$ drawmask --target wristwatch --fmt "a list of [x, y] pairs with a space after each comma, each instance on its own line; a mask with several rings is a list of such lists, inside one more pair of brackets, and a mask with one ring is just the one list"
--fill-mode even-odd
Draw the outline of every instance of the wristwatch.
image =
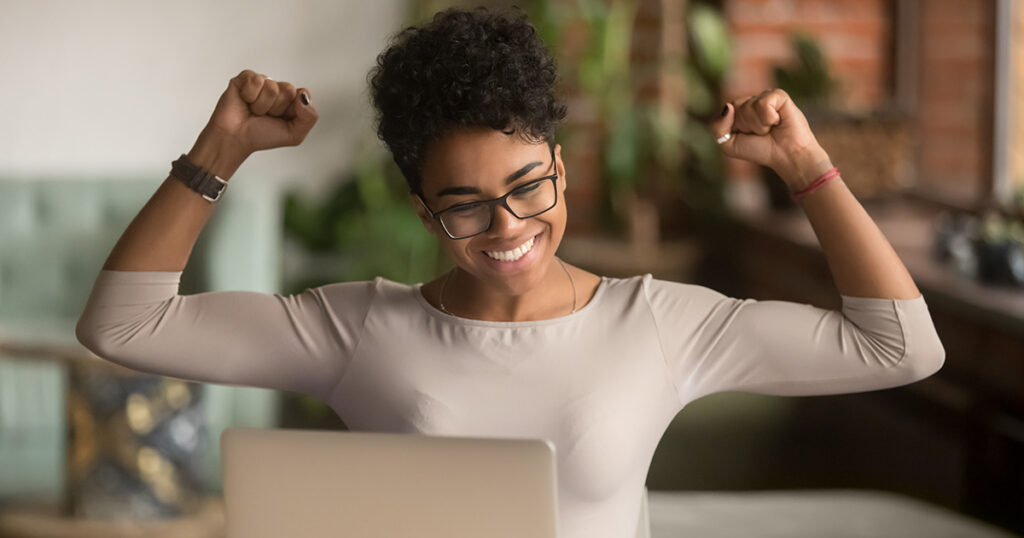
[[211, 203], [217, 202], [226, 188], [227, 181], [217, 176], [208, 170], [193, 163], [189, 160], [186, 154], [182, 154], [179, 159], [172, 162], [171, 175], [184, 183], [191, 189], [197, 192], [205, 199]]

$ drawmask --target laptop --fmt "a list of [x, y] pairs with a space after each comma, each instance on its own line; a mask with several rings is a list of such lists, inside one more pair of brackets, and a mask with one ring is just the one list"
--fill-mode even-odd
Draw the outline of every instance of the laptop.
[[557, 494], [555, 447], [549, 440], [428, 436], [408, 434], [245, 428], [231, 427], [220, 435], [227, 538], [281, 537], [436, 538], [478, 537], [499, 538], [557, 538]]

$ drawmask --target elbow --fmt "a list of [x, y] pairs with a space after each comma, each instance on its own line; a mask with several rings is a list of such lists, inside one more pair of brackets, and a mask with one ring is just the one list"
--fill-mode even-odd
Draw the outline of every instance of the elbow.
[[88, 350], [98, 356], [103, 357], [107, 357], [107, 347], [101, 332], [87, 310], [79, 319], [75, 327], [75, 336], [79, 343]]
[[915, 341], [913, 345], [909, 347], [900, 363], [903, 369], [907, 374], [907, 383], [919, 381], [934, 375], [941, 369], [945, 361], [945, 350], [937, 335], [933, 334]]
[[125, 342], [115, 336], [124, 325], [99, 316], [87, 309], [75, 324], [75, 337], [81, 345], [98, 357], [115, 363], [122, 364], [118, 357], [125, 354]]

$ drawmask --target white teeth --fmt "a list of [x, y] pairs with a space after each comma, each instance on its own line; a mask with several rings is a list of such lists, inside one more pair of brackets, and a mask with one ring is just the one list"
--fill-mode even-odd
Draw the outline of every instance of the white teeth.
[[532, 238], [513, 250], [505, 251], [484, 251], [488, 256], [494, 259], [507, 262], [517, 260], [530, 251], [534, 243], [534, 238]]

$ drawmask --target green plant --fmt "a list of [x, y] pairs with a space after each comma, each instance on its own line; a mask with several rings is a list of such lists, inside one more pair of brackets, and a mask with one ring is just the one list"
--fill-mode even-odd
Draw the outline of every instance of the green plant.
[[795, 64], [789, 67], [775, 66], [773, 70], [777, 87], [786, 91], [797, 105], [804, 107], [826, 108], [830, 106], [833, 95], [838, 83], [831, 73], [824, 54], [813, 37], [807, 34], [795, 32], [790, 37], [796, 60]]
[[717, 8], [700, 2], [690, 2], [687, 15], [688, 55], [683, 66], [686, 88], [687, 116], [680, 141], [684, 149], [683, 166], [679, 173], [683, 179], [679, 184], [682, 197], [692, 212], [700, 218], [691, 221], [697, 228], [709, 221], [709, 227], [714, 228], [716, 219], [725, 217], [727, 210], [724, 194], [724, 160], [719, 146], [715, 141], [717, 135], [711, 132], [708, 123], [720, 114], [722, 85], [732, 61], [732, 49], [725, 21]]
[[676, 190], [684, 202], [698, 212], [720, 213], [724, 208], [722, 188], [722, 157], [704, 121], [717, 106], [721, 83], [730, 61], [731, 53], [724, 22], [716, 8], [697, 2], [689, 4], [687, 20], [691, 46], [688, 57], [680, 61], [669, 61], [660, 66], [661, 70], [686, 81], [686, 108], [669, 106], [662, 100], [650, 101], [639, 98], [630, 59], [631, 47], [638, 4], [637, 0], [577, 0], [575, 13], [556, 3], [537, 1], [528, 4], [528, 10], [542, 37], [561, 59], [562, 39], [577, 16], [587, 27], [587, 38], [574, 69], [565, 72], [577, 82], [581, 94], [597, 111], [603, 192], [602, 205], [603, 226], [611, 232], [622, 231], [628, 209], [623, 203], [635, 196], [660, 197], [667, 188], [661, 181], [668, 180], [668, 191]]
[[[361, 156], [352, 169], [338, 178], [332, 191], [321, 201], [303, 199], [294, 191], [285, 197], [284, 219], [285, 233], [311, 254], [335, 253], [340, 261], [333, 275], [327, 275], [333, 281], [367, 280], [380, 276], [404, 283], [424, 282], [434, 277], [439, 270], [442, 258], [435, 239], [423, 226], [410, 203], [407, 187], [397, 167], [383, 151], [358, 151]], [[323, 284], [323, 276], [298, 278], [288, 286], [292, 291]]]

